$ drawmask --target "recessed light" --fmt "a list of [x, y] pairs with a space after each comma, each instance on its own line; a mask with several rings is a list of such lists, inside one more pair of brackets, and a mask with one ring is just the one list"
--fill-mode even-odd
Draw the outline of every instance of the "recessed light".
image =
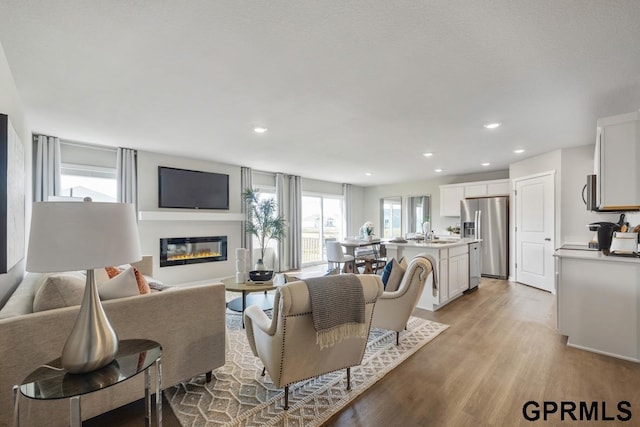
[[427, 152], [423, 153], [424, 158], [425, 157], [429, 157], [433, 156], [433, 153], [431, 152]]
[[519, 154], [523, 153], [526, 150], [522, 149], [517, 149], [513, 151], [514, 153]]
[[501, 123], [497, 122], [498, 123], [489, 123], [484, 125], [485, 128], [489, 129], [493, 129], [497, 128], [501, 126]]
[[485, 167], [490, 165], [490, 163], [486, 162], [484, 163], [483, 163], [480, 165]]
[[267, 132], [268, 129], [264, 127], [255, 127], [254, 130], [255, 133], [257, 133], [261, 134]]
[[435, 169], [435, 172], [439, 173], [443, 171], [443, 169]]
[[368, 176], [372, 176], [372, 173], [368, 172], [366, 172], [365, 175]]

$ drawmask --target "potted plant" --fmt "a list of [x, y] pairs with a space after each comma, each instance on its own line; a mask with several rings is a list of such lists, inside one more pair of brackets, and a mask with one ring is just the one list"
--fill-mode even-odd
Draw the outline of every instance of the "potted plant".
[[[266, 271], [263, 261], [268, 244], [272, 239], [279, 241], [286, 236], [286, 221], [282, 215], [278, 215], [276, 202], [272, 198], [260, 200], [258, 191], [249, 188], [244, 191], [242, 195], [247, 207], [248, 216], [248, 220], [246, 224], [246, 231], [257, 238], [260, 249], [260, 257], [256, 264], [256, 270], [262, 270]], [[254, 280], [259, 276], [258, 280], [270, 280], [274, 271], [269, 271], [264, 273], [260, 273], [250, 272], [251, 279]]]

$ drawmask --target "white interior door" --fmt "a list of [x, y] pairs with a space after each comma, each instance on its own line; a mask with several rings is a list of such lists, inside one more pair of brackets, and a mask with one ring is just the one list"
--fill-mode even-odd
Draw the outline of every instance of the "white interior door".
[[543, 175], [515, 181], [515, 188], [516, 206], [515, 210], [516, 222], [516, 281], [548, 291], [555, 292], [554, 285], [554, 262], [553, 257], [555, 224], [554, 211], [554, 175], [551, 173]]

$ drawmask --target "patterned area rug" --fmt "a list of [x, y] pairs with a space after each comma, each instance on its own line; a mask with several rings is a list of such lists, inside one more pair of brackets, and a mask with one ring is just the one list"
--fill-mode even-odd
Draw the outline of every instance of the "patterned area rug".
[[345, 369], [290, 386], [289, 411], [283, 411], [283, 389], [275, 388], [268, 375], [261, 377], [262, 364], [259, 359], [253, 357], [241, 325], [241, 317], [237, 314], [227, 314], [227, 324], [229, 329], [230, 347], [225, 365], [213, 372], [213, 380], [206, 384], [204, 375], [166, 390], [166, 397], [183, 427], [252, 426], [274, 426], [301, 427], [318, 426], [340, 410], [410, 356], [446, 329], [447, 325], [413, 317], [409, 321], [407, 330], [401, 333], [400, 347], [395, 345], [395, 332], [372, 328], [362, 364], [351, 369], [351, 390], [346, 390]]

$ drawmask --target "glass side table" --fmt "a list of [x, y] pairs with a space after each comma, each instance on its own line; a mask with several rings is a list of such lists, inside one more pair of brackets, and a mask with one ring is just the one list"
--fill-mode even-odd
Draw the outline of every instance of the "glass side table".
[[24, 397], [39, 400], [70, 399], [70, 427], [82, 427], [80, 397], [85, 394], [101, 390], [129, 379], [144, 371], [145, 397], [145, 425], [149, 427], [151, 420], [151, 413], [150, 378], [149, 369], [152, 365], [156, 365], [156, 410], [157, 426], [162, 427], [162, 379], [161, 358], [162, 348], [160, 344], [151, 340], [141, 339], [119, 340], [119, 349], [114, 361], [108, 365], [98, 370], [84, 374], [71, 374], [61, 368], [60, 358], [50, 362], [38, 368], [26, 377], [21, 385], [14, 386], [14, 425], [19, 427], [19, 408], [18, 389]]

